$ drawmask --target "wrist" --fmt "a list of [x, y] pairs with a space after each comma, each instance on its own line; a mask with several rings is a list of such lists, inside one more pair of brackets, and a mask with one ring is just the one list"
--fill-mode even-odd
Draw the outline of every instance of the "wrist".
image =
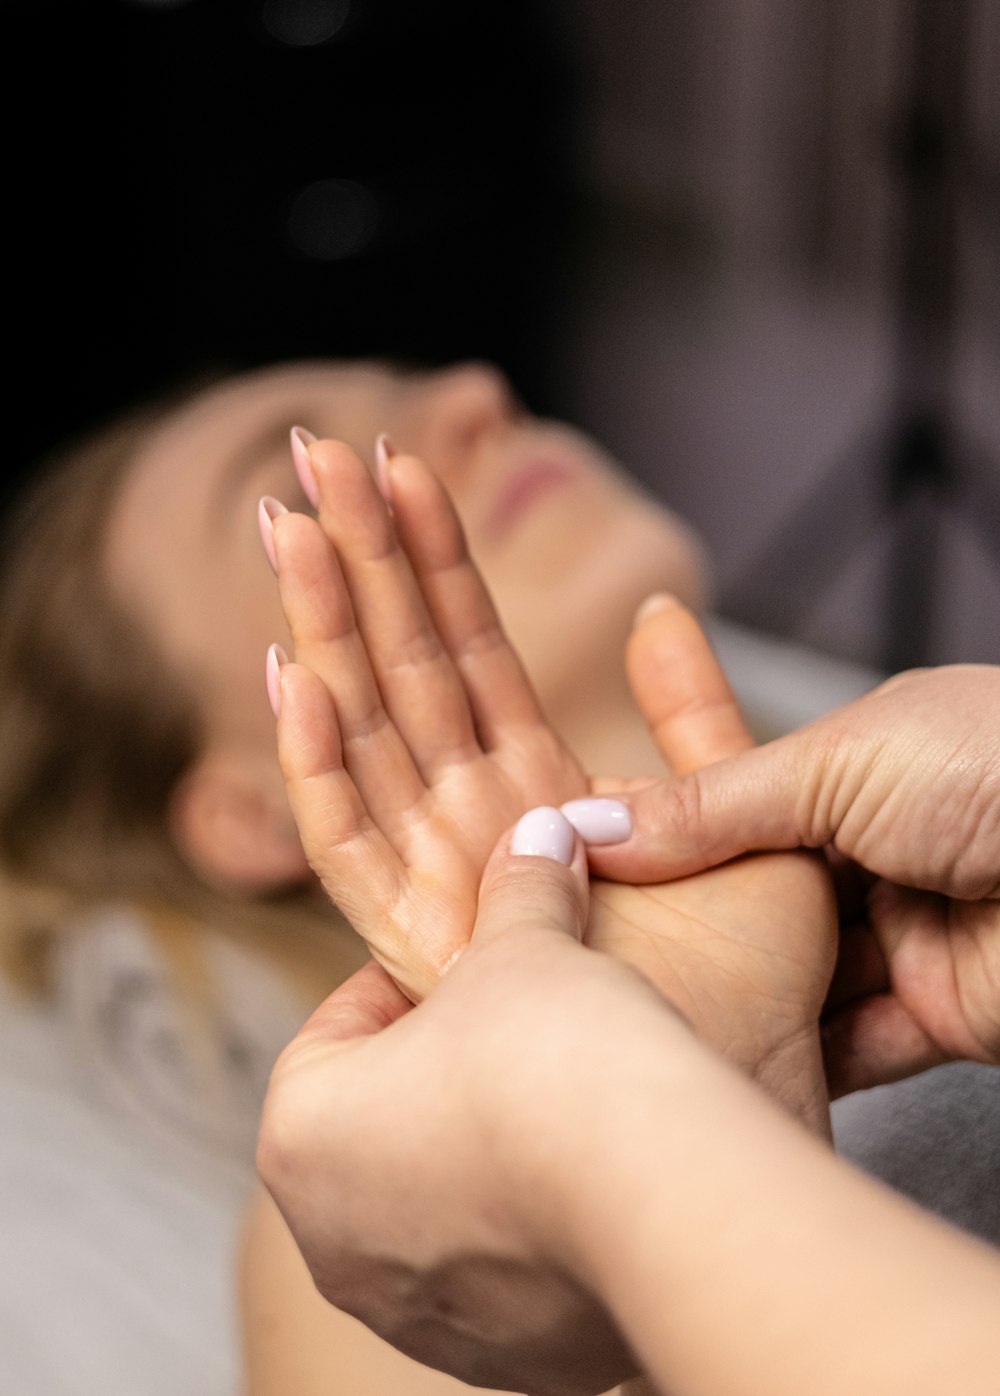
[[[684, 1018], [659, 999], [652, 1014], [634, 1014], [628, 1035], [613, 1031], [595, 1038], [593, 1058], [577, 1060], [571, 1079], [580, 1087], [571, 1094], [559, 1089], [560, 1116], [538, 1121], [533, 1131], [545, 1150], [533, 1160], [532, 1182], [524, 1190], [533, 1210], [528, 1226], [540, 1237], [547, 1254], [589, 1288], [600, 1289], [599, 1277], [618, 1265], [621, 1230], [632, 1207], [641, 1217], [643, 1189], [658, 1190], [670, 1166], [679, 1168], [681, 1186], [691, 1186], [690, 1165], [697, 1149], [730, 1155], [736, 1138], [725, 1101], [735, 1092], [734, 1108], [765, 1094], [788, 1116], [821, 1140], [830, 1140], [829, 1108], [819, 1039], [816, 1031], [788, 1039], [751, 1063], [734, 1062], [703, 1041]], [[687, 1136], [689, 1152], [680, 1147]]]
[[818, 1028], [812, 1026], [775, 1045], [745, 1073], [753, 1083], [814, 1135], [828, 1142], [832, 1141], [829, 1095]]
[[715, 1295], [721, 1277], [752, 1264], [761, 1242], [752, 1196], [757, 1178], [766, 1177], [773, 1129], [814, 1151], [815, 1143], [740, 1072], [678, 1023], [672, 1041], [655, 1044], [659, 1069], [619, 1086], [591, 1146], [596, 1159], [568, 1193], [572, 1209], [564, 1260], [577, 1282], [593, 1293], [618, 1326], [641, 1366], [657, 1372], [657, 1357], [676, 1348], [684, 1361], [687, 1347], [697, 1348], [718, 1323]]
[[679, 1015], [662, 1003], [652, 1022], [635, 1020], [635, 1042], [624, 1042], [620, 1033], [611, 1042], [595, 1042], [595, 1060], [581, 1062], [573, 1078], [581, 1083], [572, 1100], [560, 1095], [565, 1108], [555, 1132], [551, 1120], [542, 1137], [547, 1149], [535, 1175], [543, 1184], [531, 1192], [533, 1224], [548, 1255], [583, 1284], [599, 1293], [602, 1276], [616, 1264], [622, 1218], [632, 1206], [641, 1214], [643, 1189], [654, 1186], [661, 1173], [662, 1134], [671, 1130], [671, 1121], [701, 1112], [711, 1092], [714, 1069], [728, 1070]]

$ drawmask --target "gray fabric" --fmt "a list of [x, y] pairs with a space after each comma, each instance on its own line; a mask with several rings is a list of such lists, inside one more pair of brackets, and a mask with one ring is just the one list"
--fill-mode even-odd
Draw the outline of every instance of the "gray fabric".
[[[48, 1005], [24, 1001], [0, 980], [0, 1393], [34, 1396], [232, 1396], [242, 1389], [236, 1308], [235, 1257], [242, 1210], [254, 1186], [253, 1147], [259, 1103], [272, 1059], [303, 1016], [273, 975], [224, 941], [207, 948], [206, 969], [219, 975], [229, 991], [226, 1012], [210, 1042], [191, 1045], [183, 1004], [138, 917], [110, 908], [67, 934], [59, 968], [59, 999]], [[218, 1045], [217, 1061], [197, 1047]]]
[[[82, 978], [73, 1012], [67, 1016], [19, 1002], [0, 988], [0, 1387], [27, 1396], [104, 1396], [110, 1389], [134, 1396], [234, 1396], [240, 1385], [232, 1268], [239, 1214], [251, 1178], [233, 1158], [233, 1144], [247, 1132], [230, 1127], [249, 1091], [241, 1071], [230, 1107], [220, 1113], [227, 1128], [209, 1131], [210, 1150], [191, 1147], [205, 1112], [192, 1108], [182, 1129], [174, 1106], [180, 1094], [157, 1079], [156, 1064], [174, 1064], [176, 1055], [159, 1049], [167, 1016], [158, 994], [142, 993], [148, 1023], [133, 1022], [118, 1041], [136, 1072], [137, 1090], [126, 1092], [108, 1067], [93, 1078], [100, 1043], [80, 1011]], [[837, 1142], [843, 1154], [950, 1220], [1000, 1244], [1000, 1071], [955, 1064], [911, 1081], [849, 1097], [834, 1107]], [[139, 964], [148, 967], [118, 918], [110, 918], [100, 956], [92, 944], [89, 965], [118, 966], [132, 983]], [[263, 1029], [255, 975], [241, 975], [260, 1052], [268, 1036], [281, 1043], [278, 1023]], [[150, 1131], [153, 1116], [166, 1106], [175, 1148], [167, 1147], [167, 1130]]]
[[96, 1096], [55, 1012], [17, 1000], [0, 981], [0, 1392], [28, 1396], [233, 1396], [241, 1389], [234, 1276], [238, 1226], [248, 1183], [231, 1172], [161, 1148]]
[[839, 1153], [923, 1206], [1000, 1247], [1000, 1069], [957, 1062], [900, 1083], [862, 1092], [835, 1103], [833, 1113], [835, 1140]]

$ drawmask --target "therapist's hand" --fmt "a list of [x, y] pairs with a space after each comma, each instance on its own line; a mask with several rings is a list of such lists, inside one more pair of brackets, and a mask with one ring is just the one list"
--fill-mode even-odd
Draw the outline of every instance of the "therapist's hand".
[[824, 1017], [824, 1049], [833, 1095], [893, 1080], [954, 1058], [1000, 1063], [1000, 669], [984, 666], [952, 666], [900, 675], [865, 697], [787, 737], [629, 796], [635, 827], [628, 842], [590, 850], [594, 871], [631, 882], [690, 874], [752, 850], [830, 846], [837, 861], [844, 860], [840, 959]]
[[[828, 1098], [817, 1025], [834, 968], [837, 943], [836, 905], [826, 863], [817, 855], [795, 851], [742, 858], [690, 877], [638, 886], [593, 879], [587, 943], [634, 965], [684, 1014], [700, 1038], [716, 1048], [794, 1114], [822, 1134], [829, 1130]], [[696, 617], [679, 603], [663, 604], [633, 633], [628, 649], [629, 671], [636, 697], [665, 762], [679, 775], [741, 752], [754, 745], [736, 699]], [[563, 806], [588, 842], [593, 836], [593, 800]], [[590, 846], [592, 865], [600, 863], [601, 844]]]
[[552, 823], [570, 867], [547, 856], [513, 856], [505, 837], [486, 870], [473, 940], [430, 998], [415, 1008], [374, 962], [331, 996], [282, 1055], [274, 1071], [264, 1113], [258, 1160], [262, 1176], [282, 1211], [322, 1294], [415, 1359], [480, 1386], [544, 1393], [594, 1393], [635, 1374], [635, 1362], [599, 1304], [569, 1276], [565, 1246], [578, 1221], [571, 1215], [576, 1182], [598, 1189], [607, 1150], [614, 1148], [613, 1110], [620, 1080], [645, 1079], [650, 1063], [702, 1048], [657, 992], [635, 971], [579, 944], [588, 909], [585, 857], [567, 822], [553, 810]]

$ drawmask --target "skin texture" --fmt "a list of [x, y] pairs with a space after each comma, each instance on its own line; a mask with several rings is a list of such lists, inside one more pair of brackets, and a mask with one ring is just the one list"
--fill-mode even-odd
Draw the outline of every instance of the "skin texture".
[[[311, 451], [321, 496], [320, 523], [292, 514], [277, 518], [274, 533], [282, 595], [300, 661], [280, 671], [279, 743], [290, 796], [312, 866], [407, 992], [393, 1002], [423, 997], [468, 938], [476, 914], [481, 868], [503, 815], [514, 816], [534, 797], [552, 800], [581, 793], [583, 776], [544, 722], [468, 554], [445, 493], [417, 459], [396, 457], [390, 471], [391, 520], [360, 461], [341, 446], [322, 442]], [[760, 859], [670, 888], [598, 887], [587, 926], [588, 940], [638, 964], [737, 1059], [821, 1131], [827, 1126], [815, 1023], [832, 961], [832, 902], [821, 866], [798, 856]], [[682, 768], [745, 746], [750, 739], [703, 635], [687, 611], [673, 603], [649, 618], [631, 644], [630, 669], [666, 760]], [[250, 1366], [254, 1393], [280, 1389], [283, 1340], [290, 1364], [308, 1346], [320, 1373], [338, 1368], [341, 1343], [356, 1351], [357, 1332], [341, 1314], [324, 1319], [309, 1295], [276, 1288], [264, 1278], [277, 1262], [289, 1270], [287, 1232], [263, 1205], [249, 1227], [244, 1275], [254, 1314], [268, 1313], [274, 1343], [251, 1345]], [[585, 1294], [531, 1280], [530, 1322], [545, 1310], [558, 1333], [574, 1332], [593, 1391], [631, 1368]], [[539, 1382], [547, 1338], [515, 1312], [505, 1316], [504, 1354], [517, 1349]], [[374, 966], [352, 989], [373, 1002], [389, 980]], [[776, 900], [787, 914], [772, 944]], [[703, 694], [700, 720], [690, 703], [693, 691]], [[657, 692], [643, 693], [644, 678], [657, 675]], [[466, 1380], [490, 1381], [486, 1365]], [[607, 1354], [603, 1365], [583, 1335]], [[652, 662], [669, 651], [672, 663]]]
[[[991, 1392], [1000, 1355], [995, 1323], [1000, 1267], [989, 1251], [916, 1211], [839, 1163], [707, 1050], [652, 989], [666, 990], [709, 907], [716, 922], [709, 942], [719, 961], [695, 952], [687, 980], [695, 1026], [707, 1037], [720, 1007], [732, 1009], [737, 1036], [755, 1032], [738, 1007], [755, 983], [744, 958], [754, 902], [745, 861], [720, 870], [742, 880], [731, 909], [716, 885], [697, 916], [669, 917], [661, 906], [644, 940], [668, 952], [641, 977], [579, 943], [592, 938], [579, 843], [571, 866], [512, 857], [505, 838], [485, 874], [470, 944], [433, 994], [417, 1007], [375, 963], [335, 994], [284, 1054], [275, 1072], [261, 1136], [260, 1165], [322, 1293], [415, 1357], [471, 1381], [542, 1393], [592, 1392], [623, 1361], [617, 1333], [592, 1310], [597, 1295], [661, 1390], [693, 1396], [780, 1396], [784, 1392], [936, 1393], [959, 1380], [964, 1392]], [[747, 744], [728, 690], [688, 613], [670, 603], [647, 613], [629, 648], [632, 677], [658, 740], [681, 773], [695, 765], [698, 754]], [[364, 779], [338, 756], [327, 770], [292, 770], [293, 802], [305, 827], [337, 803], [324, 782]], [[643, 806], [674, 786], [634, 788], [628, 797], [639, 814], [634, 840], [590, 853], [620, 863], [643, 852]], [[318, 698], [322, 686], [297, 664], [282, 673], [282, 744], [300, 683]], [[333, 817], [353, 819], [344, 848], [371, 840], [371, 810], [342, 799]], [[761, 874], [761, 901], [788, 891], [781, 859]], [[737, 994], [725, 995], [725, 966], [740, 980]], [[778, 960], [790, 957], [777, 921]], [[356, 615], [364, 614], [363, 588], [354, 586]], [[772, 986], [783, 974], [765, 952]]]
[[[630, 702], [620, 657], [635, 606], [652, 587], [669, 587], [696, 605], [706, 600], [706, 569], [700, 547], [684, 525], [636, 487], [596, 445], [570, 428], [531, 417], [496, 369], [477, 363], [428, 374], [404, 373], [384, 364], [306, 363], [236, 377], [199, 396], [142, 444], [108, 524], [104, 566], [111, 592], [154, 638], [202, 718], [204, 752], [177, 789], [170, 813], [171, 831], [181, 851], [207, 881], [254, 894], [311, 878], [275, 754], [273, 721], [260, 679], [264, 651], [272, 640], [292, 647], [274, 580], [260, 547], [256, 515], [260, 495], [277, 496], [294, 509], [310, 508], [292, 464], [287, 432], [294, 423], [347, 440], [370, 463], [377, 433], [424, 454], [451, 490], [551, 720], [595, 769], [641, 772], [657, 769], [655, 750]], [[335, 1367], [355, 1361], [359, 1389], [424, 1389], [428, 1373], [399, 1375], [400, 1358], [349, 1319], [331, 1334], [333, 1311], [323, 1304], [322, 1337], [298, 1330], [299, 1318], [309, 1313], [308, 1291], [292, 1312], [287, 1289], [270, 1278], [286, 1274], [280, 1257], [288, 1235], [277, 1221], [250, 1247], [263, 1261], [249, 1268], [256, 1315], [266, 1311], [267, 1323], [248, 1325], [248, 1338], [262, 1330], [297, 1333], [282, 1350], [287, 1358], [321, 1342]], [[251, 1380], [267, 1381], [272, 1346], [255, 1347]], [[525, 495], [521, 486], [539, 469], [552, 487]], [[525, 502], [513, 511], [511, 490]]]
[[[275, 382], [254, 379], [243, 396], [216, 398], [209, 414], [173, 422], [180, 433], [151, 442], [110, 527], [108, 564], [122, 597], [148, 620], [203, 701], [211, 754], [234, 779], [253, 771], [252, 798], [265, 789], [264, 814], [285, 831], [289, 862], [263, 866], [265, 885], [305, 873], [305, 863], [289, 820], [270, 752], [270, 720], [259, 692], [259, 651], [267, 640], [283, 637], [271, 582], [260, 557], [251, 519], [258, 492], [275, 493], [294, 505], [296, 488], [277, 429], [257, 421], [257, 405], [269, 403]], [[554, 609], [562, 624], [570, 617], [577, 623], [579, 640], [601, 642], [567, 669], [557, 662], [582, 648], [572, 643], [551, 645], [552, 617], [540, 625], [539, 593], [552, 597], [556, 571], [532, 573], [530, 564], [557, 517], [552, 511], [525, 521], [515, 549], [510, 532], [495, 539], [495, 558], [509, 557], [511, 602], [504, 601], [505, 614], [519, 616], [533, 660], [565, 731], [583, 730], [573, 692], [582, 690], [581, 673], [589, 677], [609, 671], [605, 634], [620, 642], [625, 618], [640, 595], [652, 586], [672, 585], [663, 572], [665, 517], [622, 486], [622, 533], [607, 524], [618, 517], [607, 494], [594, 499], [595, 533], [571, 530], [549, 559], [576, 580]], [[477, 463], [474, 485], [484, 486], [507, 459], [506, 447], [521, 440], [523, 423], [491, 374], [472, 369], [443, 382], [451, 390], [457, 381], [464, 410], [470, 401], [485, 401], [489, 410], [469, 414], [464, 435], [449, 428], [429, 450], [416, 433], [434, 419], [413, 398], [412, 435], [390, 417], [390, 398], [375, 395], [375, 379], [363, 381], [366, 401], [376, 406], [355, 439], [364, 447], [379, 428], [428, 453], [436, 462]], [[290, 412], [289, 380], [281, 377], [275, 412], [282, 417], [281, 438], [291, 417], [326, 432], [318, 412], [329, 409], [331, 379], [317, 380], [313, 415], [295, 382], [296, 407]], [[218, 451], [240, 447], [239, 494], [222, 496]], [[628, 586], [616, 589], [613, 553], [600, 550], [605, 531], [635, 566], [628, 574]], [[260, 839], [249, 842], [252, 856], [222, 874], [235, 882], [261, 871]], [[261, 443], [269, 439], [272, 453], [249, 450], [234, 438], [233, 411]], [[620, 703], [620, 688], [603, 692], [598, 684], [587, 696], [597, 714]], [[226, 541], [208, 522], [219, 517], [245, 520]], [[487, 512], [477, 513], [472, 489], [463, 511], [470, 523], [489, 520]], [[583, 593], [580, 583], [590, 564], [601, 583], [594, 593]], [[182, 577], [180, 590], [160, 589], [161, 579]], [[233, 583], [243, 603], [235, 617], [232, 609]], [[611, 599], [615, 608], [599, 612], [596, 604]], [[605, 768], [625, 771], [627, 765], [602, 761]], [[342, 419], [331, 428], [348, 435]], [[402, 414], [402, 391], [393, 401]], [[222, 844], [233, 846], [231, 827]], [[476, 547], [486, 555], [486, 537]], [[150, 557], [162, 544], [162, 556]]]
[[305, 877], [307, 870], [290, 820], [274, 752], [272, 721], [259, 682], [260, 658], [270, 641], [290, 642], [275, 587], [258, 540], [256, 513], [260, 495], [275, 495], [292, 508], [309, 508], [292, 465], [287, 436], [293, 423], [343, 438], [370, 463], [376, 434], [387, 431], [399, 446], [424, 453], [453, 494], [544, 704], [585, 759], [644, 772], [650, 768], [649, 744], [603, 751], [601, 733], [625, 739], [627, 694], [619, 660], [632, 612], [647, 590], [665, 585], [698, 605], [705, 597], [705, 571], [699, 547], [683, 524], [634, 486], [596, 445], [570, 428], [531, 417], [496, 369], [476, 363], [432, 373], [403, 373], [384, 364], [290, 364], [229, 379], [183, 406], [140, 447], [108, 524], [104, 564], [111, 592], [150, 632], [200, 711], [205, 744], [204, 756], [179, 790], [171, 822], [177, 843], [208, 879], [257, 891]]
[[796, 733], [668, 784], [653, 785], [630, 796], [636, 828], [629, 842], [593, 852], [594, 864], [606, 875], [631, 879], [686, 874], [756, 849], [829, 846], [834, 852], [841, 888], [842, 931], [839, 960], [824, 1020], [824, 1045], [831, 1090], [838, 1095], [900, 1078], [952, 1059], [1000, 1063], [1000, 763], [996, 756], [1000, 725], [1000, 670], [985, 666], [950, 666], [900, 675], [872, 693]]
[[841, 1162], [696, 1038], [646, 980], [580, 943], [586, 915], [586, 879], [579, 845], [569, 868], [545, 858], [513, 858], [505, 838], [488, 866], [471, 946], [434, 995], [415, 1009], [377, 965], [359, 973], [313, 1017], [280, 1060], [264, 1119], [260, 1166], [288, 1218], [320, 1290], [418, 1358], [470, 1381], [552, 1396], [595, 1391], [595, 1374], [619, 1359], [615, 1329], [589, 1314], [596, 1295], [660, 1389], [676, 1396], [840, 1396], [934, 1396], [951, 1388], [983, 1396], [995, 1390], [1000, 1264], [992, 1250], [929, 1217]]
[[[482, 1056], [464, 1050], [465, 1012], [449, 1024], [437, 1015], [452, 997], [451, 985], [469, 982], [465, 964], [514, 919], [528, 939], [550, 923], [549, 901], [555, 901], [568, 939], [579, 941], [587, 916], [586, 856], [578, 840], [569, 871], [546, 859], [511, 858], [506, 848], [492, 861], [483, 884], [477, 939], [429, 1001], [434, 1013], [415, 1012], [377, 964], [355, 977], [345, 999], [328, 1003], [326, 1013], [283, 1058], [269, 1102], [260, 1162], [306, 1255], [321, 1293], [342, 1309], [356, 1314], [407, 1354], [436, 1366], [443, 1350], [454, 1348], [469, 1355], [460, 1365], [463, 1378], [477, 1385], [510, 1384], [512, 1389], [544, 1393], [601, 1392], [634, 1369], [633, 1361], [593, 1298], [543, 1257], [527, 1235], [516, 1238], [511, 1214], [474, 1203], [476, 1239], [457, 1248], [412, 1213], [408, 1224], [420, 1262], [382, 1267], [373, 1255], [365, 1259], [367, 1220], [389, 1152], [409, 1140], [408, 1164], [418, 1187], [437, 1185], [467, 1173], [482, 1180], [483, 1203], [490, 1178], [507, 1174], [507, 1144], [499, 1137], [492, 1146], [488, 1103], [465, 1138], [473, 1145], [459, 1156], [440, 1137], [428, 1136], [427, 1147], [411, 1147], [422, 1118], [433, 1119], [439, 1082], [450, 1073], [445, 1060], [463, 1040], [459, 1075], [469, 1084], [493, 1050], [484, 1039]], [[415, 1041], [413, 1060], [421, 1062], [420, 1083], [406, 1071], [398, 1084], [409, 1102], [396, 1137], [393, 1126], [368, 1132], [367, 1186], [352, 1172], [350, 1185], [327, 1168], [302, 1170], [289, 1158], [284, 1145], [299, 1133], [300, 1112], [316, 1099], [314, 1065], [325, 1059], [342, 1010], [354, 1028], [353, 1006], [363, 1005], [371, 1029], [394, 1023], [407, 1037], [438, 1021], [441, 1027], [429, 1052]], [[543, 1005], [502, 951], [488, 956], [489, 998], [480, 1004], [508, 1049]], [[307, 1219], [316, 1215], [323, 1195], [335, 1200], [336, 1228], [352, 1236], [333, 1266], [323, 1272]], [[592, 965], [635, 984], [639, 998], [659, 1002], [653, 990], [622, 966], [594, 955]], [[338, 1099], [338, 1116], [359, 1125], [367, 1110], [362, 1095]], [[542, 1071], [549, 1080], [567, 1070], [577, 1053], [561, 1054]], [[530, 1162], [524, 1173], [509, 1178], [511, 1194], [530, 1184], [535, 1169]], [[541, 1115], [527, 1123], [543, 1154], [545, 1132]], [[411, 1291], [414, 1282], [424, 1292], [414, 1305], [392, 1300]], [[517, 1003], [504, 1023], [495, 1011], [500, 1001]], [[593, 1071], [601, 1052], [593, 1040], [587, 1054]], [[309, 1034], [323, 1044], [318, 1055], [309, 1053]], [[519, 875], [529, 865], [531, 891]], [[592, 1005], [599, 1014], [603, 997]]]
[[[393, 459], [388, 482], [392, 514], [359, 458], [341, 443], [315, 443], [309, 452], [321, 498], [319, 521], [291, 513], [277, 518], [274, 531], [282, 598], [300, 661], [282, 668], [278, 747], [293, 809], [311, 867], [398, 984], [414, 1000], [425, 996], [467, 942], [475, 919], [481, 872], [500, 832], [528, 806], [569, 800], [586, 790], [583, 773], [546, 722], [468, 551], [458, 518], [439, 480], [414, 456]], [[606, 883], [595, 889], [587, 943], [634, 963], [671, 997], [706, 1036], [823, 1128], [825, 1105], [816, 1023], [834, 961], [833, 900], [821, 863], [800, 854], [753, 859], [688, 880], [640, 888]], [[751, 740], [700, 628], [676, 603], [647, 618], [630, 645], [637, 700], [654, 724], [664, 757], [682, 769], [745, 748]], [[692, 721], [689, 694], [704, 687], [715, 695]], [[643, 682], [653, 672], [664, 681], [653, 691]], [[653, 651], [671, 655], [670, 663], [652, 663]]]

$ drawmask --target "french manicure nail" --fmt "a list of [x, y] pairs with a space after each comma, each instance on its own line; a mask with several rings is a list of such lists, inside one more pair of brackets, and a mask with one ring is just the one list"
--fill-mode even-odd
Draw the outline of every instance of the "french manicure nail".
[[560, 808], [564, 816], [587, 844], [602, 845], [620, 843], [629, 838], [632, 832], [632, 817], [628, 806], [621, 801], [607, 798], [582, 798], [564, 803]]
[[258, 521], [263, 547], [273, 573], [278, 574], [278, 564], [273, 527], [274, 520], [281, 515], [288, 513], [286, 506], [276, 498], [264, 495], [259, 502], [258, 511]]
[[317, 440], [315, 435], [301, 426], [294, 426], [291, 430], [290, 437], [293, 460], [298, 478], [305, 493], [313, 507], [318, 509], [320, 504], [319, 490], [312, 468], [307, 448]]
[[276, 643], [270, 646], [267, 652], [265, 669], [266, 689], [271, 708], [275, 718], [279, 716], [281, 704], [281, 694], [280, 673], [281, 669], [288, 661], [288, 657], [284, 649]]
[[574, 832], [572, 826], [560, 811], [552, 807], [541, 806], [530, 811], [520, 819], [512, 834], [510, 850], [513, 855], [546, 857], [567, 866], [571, 863], [574, 849]]
[[389, 482], [389, 463], [396, 453], [395, 448], [387, 434], [381, 433], [376, 439], [374, 456], [376, 480], [381, 494], [388, 501], [391, 496], [391, 488]]

